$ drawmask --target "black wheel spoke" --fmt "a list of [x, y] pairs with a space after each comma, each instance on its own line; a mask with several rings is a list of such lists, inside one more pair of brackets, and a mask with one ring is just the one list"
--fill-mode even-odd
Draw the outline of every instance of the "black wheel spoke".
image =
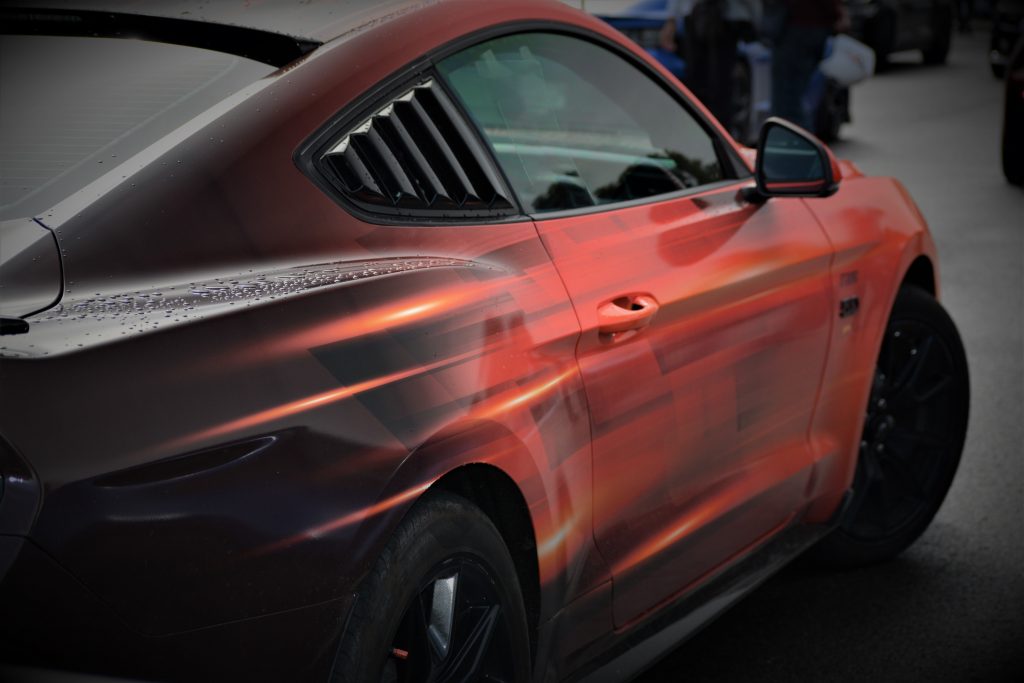
[[889, 441], [892, 447], [902, 454], [911, 455], [922, 449], [936, 450], [945, 447], [946, 441], [941, 435], [928, 432], [918, 431], [903, 427], [895, 427], [889, 436]]
[[864, 455], [865, 477], [866, 491], [876, 487], [884, 480], [884, 474], [880, 466], [875, 453], [868, 450]]
[[884, 462], [884, 467], [905, 496], [917, 503], [924, 503], [927, 499], [927, 493], [923, 484], [920, 480], [920, 473], [915, 472], [897, 457], [889, 457]]
[[912, 348], [908, 351], [909, 359], [894, 381], [894, 392], [900, 392], [915, 385], [919, 379], [923, 370], [926, 366], [934, 345], [934, 336], [930, 335], [918, 345], [912, 345]]
[[430, 638], [429, 633], [431, 606], [431, 594], [425, 590], [417, 596], [412, 607], [415, 618], [416, 646], [414, 650], [410, 650], [410, 658], [415, 657], [411, 662], [420, 670], [425, 673], [424, 681], [433, 681], [437, 679], [437, 674], [443, 662], [443, 655], [439, 653]]
[[453, 646], [451, 667], [449, 671], [451, 679], [462, 681], [479, 680], [497, 625], [501, 610], [499, 605], [493, 605], [489, 607], [481, 607], [473, 608], [476, 623]]
[[450, 560], [433, 574], [407, 608], [393, 647], [407, 652], [407, 657], [398, 664], [398, 681], [438, 683], [452, 681], [511, 680], [515, 664], [509, 661], [507, 648], [499, 643], [508, 641], [507, 625], [503, 617], [504, 612], [493, 582], [485, 569], [474, 560], [464, 558]]
[[889, 400], [896, 412], [901, 413], [911, 412], [941, 396], [953, 383], [952, 371], [946, 353], [934, 350], [933, 345], [929, 343], [920, 355], [927, 355], [918, 361], [912, 374], [907, 377], [906, 381], [890, 393]]
[[947, 373], [933, 376], [930, 383], [914, 392], [914, 398], [917, 403], [926, 403], [930, 401], [952, 384], [952, 375]]
[[414, 600], [414, 604], [411, 608], [414, 619], [415, 629], [416, 633], [426, 642], [426, 635], [429, 624], [429, 614], [430, 606], [424, 600], [424, 594], [420, 592]]
[[880, 464], [876, 466], [879, 473], [867, 492], [867, 499], [870, 503], [865, 507], [869, 514], [866, 515], [868, 521], [881, 528], [885, 527], [887, 522], [895, 508], [900, 502], [902, 497], [890, 478], [886, 477], [882, 468]]

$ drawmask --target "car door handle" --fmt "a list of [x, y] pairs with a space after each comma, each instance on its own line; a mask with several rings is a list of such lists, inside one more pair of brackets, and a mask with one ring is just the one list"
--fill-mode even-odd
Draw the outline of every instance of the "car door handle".
[[660, 307], [655, 298], [648, 294], [634, 294], [620, 296], [604, 303], [598, 307], [598, 333], [607, 335], [641, 329], [649, 325]]

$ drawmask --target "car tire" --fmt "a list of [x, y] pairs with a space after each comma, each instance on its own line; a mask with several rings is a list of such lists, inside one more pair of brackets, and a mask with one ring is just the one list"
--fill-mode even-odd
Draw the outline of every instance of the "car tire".
[[969, 378], [965, 352], [956, 327], [944, 308], [928, 293], [916, 287], [905, 287], [898, 293], [882, 343], [866, 415], [851, 498], [840, 516], [837, 528], [813, 549], [812, 558], [831, 567], [853, 567], [876, 563], [893, 558], [913, 543], [931, 522], [948, 492], [960, 460], [966, 433], [969, 405]]
[[953, 30], [953, 17], [950, 7], [935, 7], [932, 25], [932, 34], [930, 44], [922, 49], [923, 60], [925, 64], [932, 65], [946, 64], [951, 47]]
[[457, 495], [442, 492], [430, 494], [415, 505], [396, 530], [380, 557], [359, 587], [334, 664], [332, 683], [364, 683], [380, 681], [425, 681], [476, 680], [528, 681], [530, 677], [531, 648], [524, 605], [513, 561], [505, 543], [492, 522], [476, 505]]

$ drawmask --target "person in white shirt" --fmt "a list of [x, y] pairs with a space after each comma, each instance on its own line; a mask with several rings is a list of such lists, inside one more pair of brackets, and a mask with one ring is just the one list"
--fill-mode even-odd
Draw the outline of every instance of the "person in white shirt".
[[[732, 76], [737, 57], [737, 45], [742, 40], [752, 40], [756, 36], [755, 28], [760, 22], [761, 0], [668, 0], [669, 16], [660, 33], [660, 46], [679, 54], [686, 62], [685, 82], [688, 87], [711, 111], [727, 130], [731, 128], [733, 112], [732, 91]], [[683, 19], [682, 46], [676, 35], [679, 18]]]

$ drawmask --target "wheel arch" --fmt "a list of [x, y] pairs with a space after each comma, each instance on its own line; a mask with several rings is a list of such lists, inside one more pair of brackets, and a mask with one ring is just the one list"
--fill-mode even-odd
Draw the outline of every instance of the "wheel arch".
[[438, 480], [424, 495], [429, 495], [433, 491], [446, 491], [463, 497], [479, 507], [495, 526], [505, 542], [514, 563], [524, 601], [530, 633], [531, 654], [536, 657], [540, 618], [540, 576], [536, 536], [530, 511], [523, 493], [512, 477], [494, 465], [476, 462], [463, 465], [452, 470]]
[[460, 495], [479, 507], [496, 527], [512, 557], [523, 596], [530, 630], [531, 656], [536, 657], [539, 632], [547, 596], [542, 588], [536, 529], [551, 526], [545, 499], [545, 482], [527, 446], [506, 427], [494, 422], [478, 420], [454, 424], [440, 431], [410, 453], [398, 467], [378, 497], [384, 510], [364, 527], [353, 545], [359, 556], [353, 560], [357, 585], [379, 556], [394, 532], [418, 502], [440, 491]]
[[905, 274], [899, 286], [901, 288], [907, 286], [914, 286], [924, 290], [934, 297], [938, 295], [938, 286], [935, 268], [930, 258], [923, 254], [916, 257], [910, 265]]

